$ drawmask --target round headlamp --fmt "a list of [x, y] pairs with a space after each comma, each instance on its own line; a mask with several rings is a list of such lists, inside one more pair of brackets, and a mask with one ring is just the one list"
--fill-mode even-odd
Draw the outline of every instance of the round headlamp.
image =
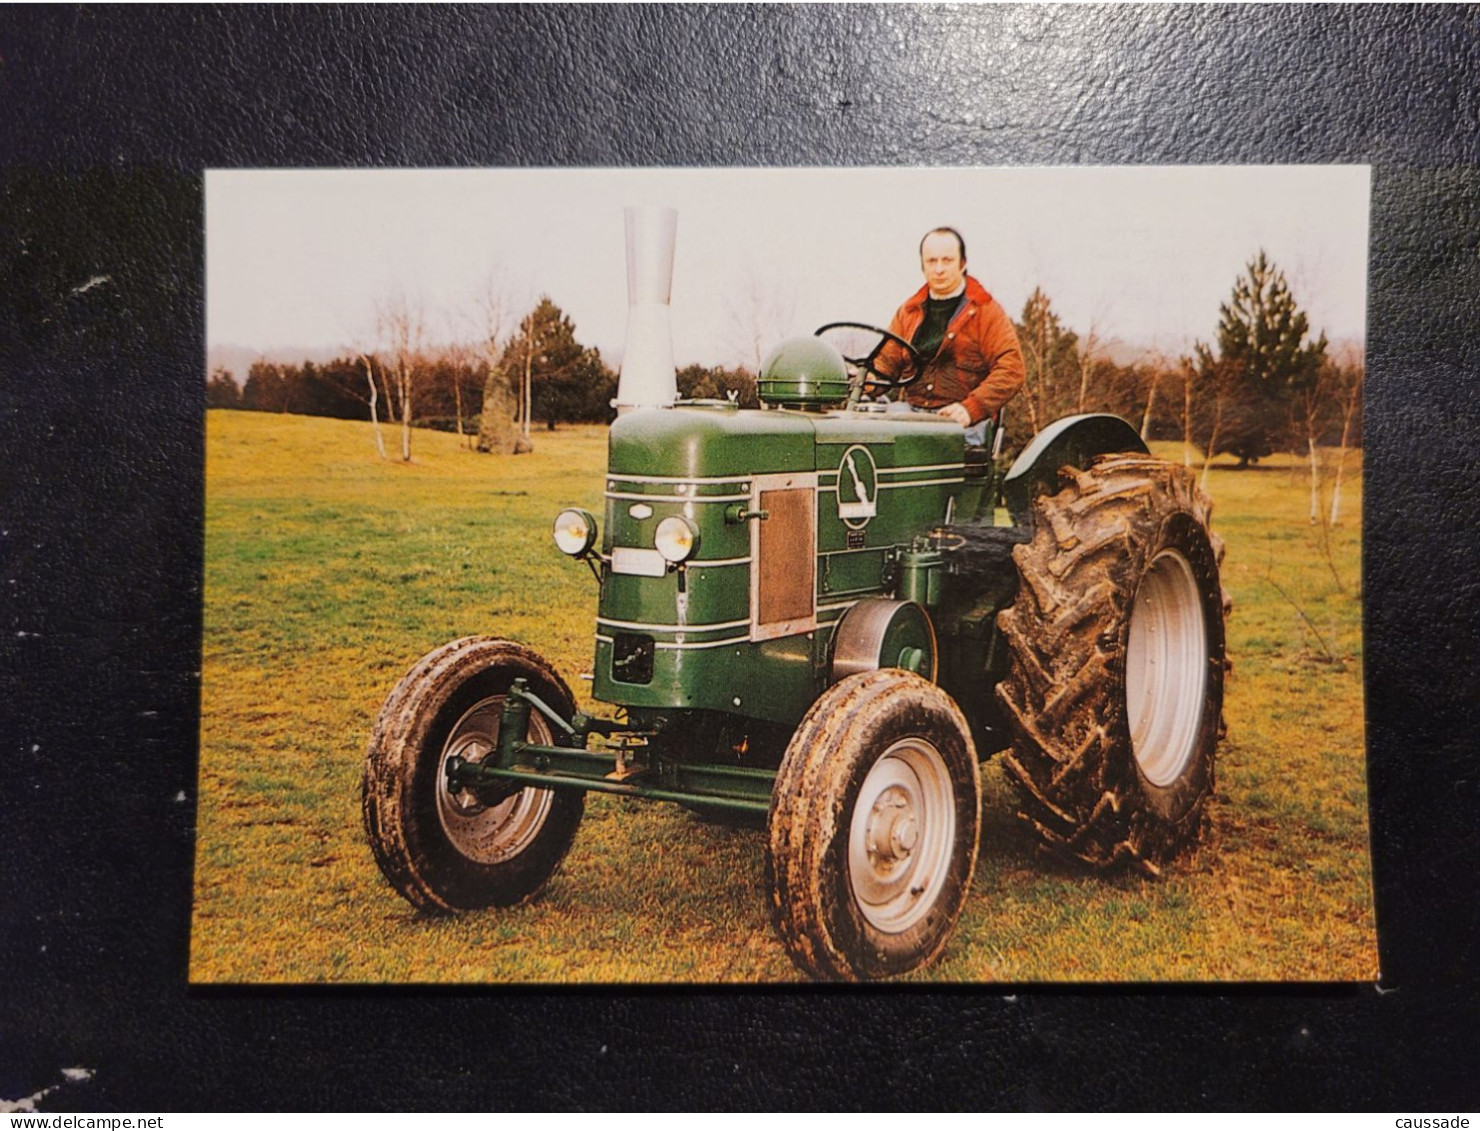
[[691, 521], [684, 516], [674, 515], [661, 520], [656, 529], [654, 545], [663, 558], [672, 563], [681, 563], [693, 555], [699, 545], [699, 532]]
[[574, 557], [581, 557], [590, 551], [596, 540], [597, 526], [594, 516], [580, 508], [570, 508], [558, 513], [553, 525], [552, 535], [556, 545], [562, 552]]

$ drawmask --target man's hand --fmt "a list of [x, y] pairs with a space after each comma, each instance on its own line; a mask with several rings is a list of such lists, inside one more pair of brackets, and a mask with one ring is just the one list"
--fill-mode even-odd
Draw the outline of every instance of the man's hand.
[[970, 414], [963, 404], [958, 402], [943, 407], [937, 410], [938, 414], [964, 427], [969, 427], [971, 423]]

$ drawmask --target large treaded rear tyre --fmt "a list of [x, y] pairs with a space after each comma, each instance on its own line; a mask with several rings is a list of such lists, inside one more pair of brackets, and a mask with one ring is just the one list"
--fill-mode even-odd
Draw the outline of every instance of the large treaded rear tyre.
[[[466, 790], [455, 793], [447, 788], [446, 765], [454, 755], [475, 763], [495, 750], [505, 695], [516, 678], [526, 679], [530, 690], [567, 719], [574, 713], [574, 700], [563, 680], [540, 655], [510, 640], [471, 636], [442, 646], [421, 659], [391, 692], [378, 717], [366, 755], [362, 792], [363, 818], [368, 840], [381, 870], [397, 891], [418, 909], [438, 914], [517, 904], [540, 890], [568, 851], [585, 808], [583, 794], [527, 787], [494, 804], [485, 804]], [[536, 711], [531, 711], [528, 739], [541, 744], [551, 744], [550, 724]]]
[[1218, 577], [1223, 544], [1209, 531], [1210, 502], [1183, 467], [1136, 453], [1101, 457], [1083, 471], [1064, 469], [1065, 490], [1035, 500], [1032, 540], [1013, 551], [1021, 582], [1017, 598], [997, 619], [1011, 649], [1010, 672], [997, 689], [1013, 741], [1004, 765], [1021, 801], [1021, 813], [1051, 848], [1097, 867], [1133, 863], [1154, 874], [1197, 841], [1214, 779], [1215, 748], [1220, 732], [1225, 663], [1224, 615], [1228, 604]]
[[944, 946], [967, 897], [978, 849], [981, 803], [978, 762], [965, 719], [946, 693], [915, 674], [894, 668], [852, 674], [823, 693], [803, 720], [788, 747], [772, 794], [767, 859], [775, 923], [789, 954], [801, 971], [820, 979], [861, 980], [901, 974], [934, 960]]

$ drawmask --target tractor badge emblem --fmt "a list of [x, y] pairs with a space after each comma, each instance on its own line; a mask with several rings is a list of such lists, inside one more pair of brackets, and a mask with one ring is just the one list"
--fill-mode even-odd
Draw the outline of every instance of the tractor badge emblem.
[[877, 472], [873, 458], [866, 447], [854, 445], [845, 452], [839, 467], [837, 488], [838, 516], [850, 529], [861, 529], [875, 516], [878, 491]]

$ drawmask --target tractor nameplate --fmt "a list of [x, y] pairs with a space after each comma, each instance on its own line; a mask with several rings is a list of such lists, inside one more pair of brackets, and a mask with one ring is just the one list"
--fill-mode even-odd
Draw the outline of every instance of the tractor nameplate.
[[623, 547], [614, 547], [611, 553], [611, 567], [613, 573], [648, 577], [663, 578], [667, 571], [667, 562], [657, 550]]

